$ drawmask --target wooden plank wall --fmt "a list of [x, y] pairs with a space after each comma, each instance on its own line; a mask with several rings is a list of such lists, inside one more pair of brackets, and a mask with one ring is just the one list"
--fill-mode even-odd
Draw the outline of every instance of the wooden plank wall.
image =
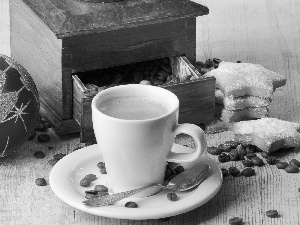
[[272, 104], [271, 106], [271, 116], [296, 122], [300, 122], [300, 116], [296, 111], [292, 111], [286, 107], [274, 110], [272, 109], [282, 101], [291, 104], [300, 110], [300, 88], [299, 90], [300, 79], [300, 0], [242, 0], [192, 0], [198, 3], [205, 5], [209, 8], [209, 16], [197, 17], [197, 50], [196, 54], [198, 60], [204, 60], [208, 58], [216, 57], [226, 61], [235, 61], [240, 60], [244, 62], [258, 63], [273, 71], [286, 75], [287, 79], [287, 84], [279, 90], [275, 92]]

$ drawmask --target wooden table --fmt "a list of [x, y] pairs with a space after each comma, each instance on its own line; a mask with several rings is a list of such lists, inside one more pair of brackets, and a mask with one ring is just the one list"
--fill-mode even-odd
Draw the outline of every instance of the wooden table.
[[[154, 225], [159, 224], [227, 224], [230, 218], [236, 216], [242, 217], [245, 224], [270, 224], [291, 225], [300, 224], [300, 191], [300, 174], [289, 174], [273, 166], [267, 165], [256, 169], [256, 175], [250, 178], [229, 176], [224, 178], [223, 184], [218, 194], [206, 204], [189, 212], [176, 216], [165, 222], [158, 220], [135, 221], [127, 220], [119, 220], [95, 216], [85, 213], [73, 208], [59, 200], [51, 190], [50, 185], [40, 187], [35, 185], [35, 178], [44, 177], [47, 181], [52, 167], [47, 162], [57, 153], [71, 153], [77, 146], [83, 146], [79, 141], [78, 135], [73, 135], [58, 137], [51, 128], [49, 132], [51, 139], [49, 143], [41, 144], [36, 139], [26, 142], [19, 150], [15, 157], [0, 158], [0, 224], [6, 225], [13, 224], [132, 224]], [[228, 61], [238, 61], [259, 63], [270, 69], [287, 76], [287, 84], [275, 92], [270, 108], [271, 116], [294, 122], [300, 123], [300, 5], [298, 0], [279, 1], [275, 0], [251, 1], [227, 0], [223, 1], [213, 0], [197, 1], [211, 8], [209, 16], [198, 19], [197, 38], [197, 56], [198, 60], [215, 57]], [[0, 0], [0, 53], [10, 55], [9, 42], [9, 25], [8, 0]], [[215, 146], [233, 137], [231, 131], [207, 136], [208, 146]], [[300, 160], [299, 148], [275, 152], [279, 159], [287, 162], [293, 158]], [[277, 209], [280, 215], [278, 218], [267, 218], [265, 212], [271, 209]], [[227, 168], [234, 166], [242, 170], [241, 162], [228, 162], [219, 166]], [[38, 150], [44, 151], [47, 156], [42, 159], [34, 158], [33, 153]]]

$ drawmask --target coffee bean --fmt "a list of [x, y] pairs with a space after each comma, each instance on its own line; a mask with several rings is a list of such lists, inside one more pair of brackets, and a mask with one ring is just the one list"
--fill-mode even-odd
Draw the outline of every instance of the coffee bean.
[[105, 167], [101, 167], [103, 168], [100, 168], [100, 173], [103, 174], [107, 174], [106, 168]]
[[223, 143], [224, 144], [221, 144], [217, 147], [223, 152], [230, 152], [231, 150], [231, 146], [229, 145], [227, 145]]
[[265, 165], [265, 164], [262, 159], [256, 156], [254, 157], [252, 157], [251, 160], [255, 166], [261, 166]]
[[223, 61], [217, 58], [213, 58], [213, 60], [212, 61], [216, 64], [218, 64]]
[[138, 207], [137, 203], [130, 201], [126, 203], [125, 206], [125, 207], [130, 208], [138, 208]]
[[85, 191], [85, 194], [91, 194], [96, 195], [100, 192], [99, 191], [93, 190], [89, 190]]
[[261, 154], [262, 157], [266, 159], [270, 156], [269, 153], [268, 153], [264, 151], [262, 151]]
[[60, 160], [54, 159], [52, 159], [47, 162], [52, 166], [53, 166]]
[[243, 219], [238, 217], [234, 217], [230, 219], [229, 220], [229, 224], [232, 225], [238, 225], [242, 224]]
[[288, 165], [285, 169], [286, 172], [289, 173], [299, 173], [299, 167], [298, 167], [294, 165]]
[[247, 153], [255, 153], [256, 151], [256, 146], [252, 145], [247, 145], [246, 148]]
[[38, 158], [44, 158], [45, 156], [44, 152], [40, 151], [36, 151], [34, 154], [35, 157]]
[[290, 165], [294, 165], [295, 166], [300, 167], [300, 162], [296, 159], [292, 159], [289, 163]]
[[59, 160], [66, 156], [66, 154], [60, 153], [56, 154], [52, 157], [55, 159]]
[[35, 182], [37, 186], [46, 186], [47, 184], [46, 180], [43, 178], [37, 178]]
[[276, 165], [277, 168], [280, 169], [285, 169], [289, 164], [286, 162], [277, 162]]
[[227, 176], [229, 173], [229, 171], [225, 168], [221, 168], [222, 173], [223, 177]]
[[50, 136], [47, 134], [41, 134], [37, 136], [37, 140], [40, 142], [46, 142], [50, 141]]
[[104, 185], [96, 185], [94, 188], [95, 191], [102, 192], [108, 192], [108, 188]]
[[240, 158], [242, 158], [242, 157], [247, 155], [247, 152], [245, 148], [242, 144], [239, 144], [236, 148], [236, 149], [238, 153]]
[[177, 165], [179, 166], [175, 167], [175, 170], [176, 174], [180, 174], [180, 173], [184, 172], [184, 167], [181, 165]]
[[246, 158], [249, 159], [253, 159], [251, 158], [258, 156], [254, 153], [247, 153]]
[[93, 174], [89, 174], [87, 175], [83, 178], [90, 179], [92, 181], [96, 180], [97, 178], [97, 176]]
[[250, 167], [246, 168], [240, 173], [244, 176], [247, 177], [249, 177], [255, 175], [255, 170], [252, 168], [248, 168]]
[[86, 178], [82, 179], [80, 182], [80, 186], [85, 187], [89, 187], [91, 184], [91, 180]]
[[92, 199], [97, 198], [97, 194], [87, 193], [86, 192], [85, 198], [88, 199]]
[[274, 156], [269, 156], [266, 160], [269, 165], [275, 165], [277, 162], [278, 161], [276, 157]]
[[213, 60], [209, 59], [208, 58], [205, 62], [205, 66], [208, 67], [212, 67], [213, 65]]
[[222, 152], [223, 151], [219, 148], [215, 147], [208, 147], [206, 148], [208, 153], [212, 155], [220, 155]]
[[109, 195], [108, 192], [97, 192], [93, 193], [90, 191], [87, 193], [86, 194], [85, 198], [90, 199], [101, 197]]
[[176, 194], [177, 193], [172, 192], [167, 194], [167, 198], [171, 201], [176, 201], [178, 198]]
[[277, 216], [279, 215], [277, 210], [268, 210], [267, 212], [266, 210], [266, 215], [271, 218], [279, 217]]
[[254, 164], [251, 160], [244, 160], [243, 159], [242, 164], [247, 167], [251, 167], [255, 165]]
[[240, 159], [240, 158], [236, 149], [232, 149], [228, 155], [229, 155], [231, 161], [236, 161]]
[[239, 175], [240, 173], [240, 171], [235, 167], [230, 167], [228, 170], [231, 175], [235, 177]]
[[230, 159], [229, 155], [223, 152], [224, 153], [221, 153], [218, 157], [219, 162], [224, 163], [230, 161]]
[[103, 162], [99, 162], [97, 165], [97, 167], [101, 169], [101, 168], [105, 167], [105, 163]]

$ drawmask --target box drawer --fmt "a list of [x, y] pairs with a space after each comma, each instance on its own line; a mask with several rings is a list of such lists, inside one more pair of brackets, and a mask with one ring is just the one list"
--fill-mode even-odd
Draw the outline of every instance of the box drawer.
[[[170, 58], [172, 73], [176, 77], [178, 82], [159, 85], [158, 86], [166, 89], [176, 94], [180, 102], [179, 113], [179, 123], [205, 124], [213, 120], [214, 116], [215, 98], [215, 78], [202, 78], [200, 74], [185, 56], [179, 56]], [[73, 116], [80, 126], [80, 136], [81, 142], [94, 142], [95, 140], [93, 129], [92, 120], [91, 103], [93, 98], [97, 92], [89, 90], [77, 74], [72, 75], [73, 81]]]

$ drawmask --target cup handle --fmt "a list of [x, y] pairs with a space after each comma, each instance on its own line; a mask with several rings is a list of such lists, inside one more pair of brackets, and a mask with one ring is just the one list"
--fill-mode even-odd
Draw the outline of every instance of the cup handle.
[[191, 153], [175, 153], [171, 151], [168, 155], [167, 157], [167, 161], [172, 162], [180, 163], [191, 162], [196, 160], [203, 154], [206, 147], [206, 140], [204, 131], [199, 127], [193, 124], [183, 123], [185, 124], [180, 124], [175, 128], [174, 135], [175, 136], [181, 133], [183, 133], [189, 135], [194, 139], [196, 146], [196, 151], [195, 151]]

